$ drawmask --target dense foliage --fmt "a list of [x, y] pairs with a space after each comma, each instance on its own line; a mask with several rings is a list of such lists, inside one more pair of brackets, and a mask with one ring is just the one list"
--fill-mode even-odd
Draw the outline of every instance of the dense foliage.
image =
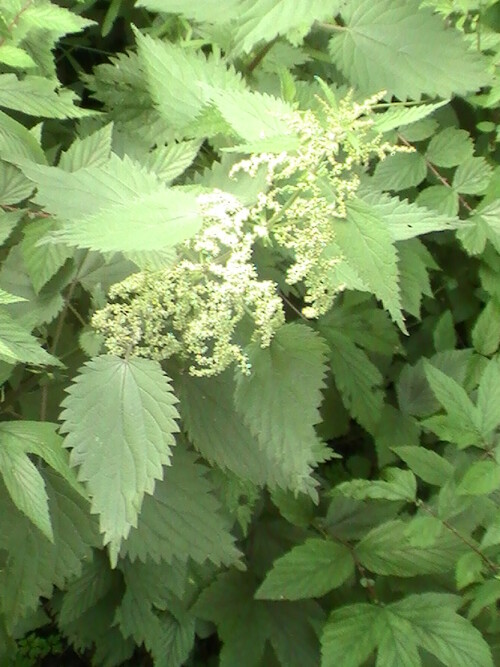
[[500, 237], [499, 99], [500, 9], [492, 0], [140, 0], [0, 0], [0, 363], [2, 419], [0, 423], [0, 664], [9, 667], [81, 658], [78, 664], [249, 667], [490, 667], [500, 664]]

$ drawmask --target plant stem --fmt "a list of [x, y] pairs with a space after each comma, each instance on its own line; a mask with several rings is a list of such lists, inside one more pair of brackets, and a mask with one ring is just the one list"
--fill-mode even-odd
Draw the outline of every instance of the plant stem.
[[[447, 179], [441, 175], [434, 165], [424, 156], [426, 164], [429, 169], [443, 185], [450, 189], [451, 189], [451, 186]], [[463, 197], [462, 195], [458, 194], [459, 201], [466, 210], [470, 213], [474, 210], [472, 208], [468, 203]], [[414, 148], [410, 142], [402, 135], [398, 133], [398, 136], [402, 143], [409, 147]]]
[[500, 566], [492, 561], [481, 551], [477, 545], [468, 538], [462, 534], [446, 520], [439, 517], [431, 507], [422, 502], [416, 504], [420, 507], [426, 512], [441, 522], [445, 528], [451, 532], [479, 556], [488, 568], [494, 573], [498, 573]]

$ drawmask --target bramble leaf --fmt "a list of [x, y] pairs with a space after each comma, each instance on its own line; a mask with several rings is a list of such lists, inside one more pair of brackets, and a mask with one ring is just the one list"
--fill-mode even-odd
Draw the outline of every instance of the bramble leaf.
[[331, 541], [311, 538], [302, 545], [297, 546], [273, 563], [272, 569], [267, 573], [266, 578], [256, 593], [256, 599], [291, 600], [323, 596], [329, 591], [342, 585], [354, 572], [354, 561], [349, 550], [344, 545]]

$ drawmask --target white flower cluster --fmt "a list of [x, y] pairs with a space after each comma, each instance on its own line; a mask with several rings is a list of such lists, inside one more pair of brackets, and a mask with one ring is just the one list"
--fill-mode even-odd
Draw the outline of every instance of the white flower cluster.
[[319, 112], [296, 112], [289, 117], [290, 132], [298, 138], [298, 148], [292, 152], [258, 154], [237, 164], [231, 173], [243, 170], [254, 176], [263, 164], [267, 170], [267, 192], [261, 192], [255, 205], [248, 210], [233, 196], [218, 190], [198, 197], [204, 224], [196, 236], [178, 247], [178, 260], [172, 267], [159, 271], [137, 273], [111, 288], [109, 305], [94, 315], [93, 324], [103, 335], [110, 354], [137, 355], [162, 360], [176, 354], [187, 363], [191, 374], [201, 376], [218, 374], [236, 361], [244, 372], [249, 372], [248, 360], [241, 346], [248, 342], [248, 333], [264, 347], [269, 345], [275, 332], [284, 322], [283, 304], [272, 281], [260, 280], [252, 260], [253, 246], [259, 239], [278, 250], [287, 264], [286, 282], [291, 285], [302, 283], [305, 288], [303, 315], [312, 319], [328, 311], [343, 286], [337, 278], [336, 265], [341, 259], [335, 245], [335, 225], [346, 216], [348, 202], [358, 190], [360, 170], [374, 154], [381, 159], [398, 148], [385, 142], [373, 131], [372, 106], [380, 97], [375, 96], [358, 105], [348, 96], [332, 107], [322, 101]]
[[250, 219], [263, 237], [268, 235], [273, 243], [292, 252], [294, 259], [286, 274], [286, 281], [290, 286], [303, 281], [306, 287], [304, 314], [308, 317], [318, 317], [330, 308], [337, 293], [344, 287], [336, 281], [334, 267], [342, 257], [331, 254], [331, 246], [335, 238], [335, 219], [345, 218], [347, 202], [353, 197], [359, 186], [359, 168], [375, 155], [382, 159], [396, 148], [392, 145], [381, 142], [380, 137], [372, 129], [373, 123], [371, 107], [381, 96], [375, 96], [360, 104], [353, 103], [348, 95], [334, 108], [321, 101], [322, 113], [298, 112], [289, 118], [290, 127], [300, 140], [297, 151], [256, 155], [235, 165], [233, 173], [242, 169], [252, 175], [264, 163], [267, 167], [268, 192], [260, 194], [257, 204], [250, 210]]
[[237, 341], [237, 328], [246, 319], [253, 325], [253, 336], [264, 347], [270, 344], [273, 334], [284, 322], [282, 303], [272, 282], [259, 280], [251, 258], [255, 235], [247, 231], [246, 221], [249, 213], [232, 195], [218, 191], [198, 197], [204, 222], [201, 232], [181, 246], [179, 260], [175, 265], [161, 271], [136, 273], [110, 289], [110, 303], [93, 316], [93, 326], [104, 335], [106, 347], [111, 354], [122, 356], [129, 354], [162, 360], [176, 354], [190, 362], [189, 372], [194, 375], [205, 376], [217, 374], [236, 361], [244, 373], [249, 371], [248, 359]]

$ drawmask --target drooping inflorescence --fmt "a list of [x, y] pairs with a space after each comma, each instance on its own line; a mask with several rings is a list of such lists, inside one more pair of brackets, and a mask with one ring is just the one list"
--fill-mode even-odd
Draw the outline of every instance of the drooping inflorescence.
[[104, 335], [108, 351], [119, 356], [130, 353], [159, 360], [178, 354], [190, 362], [189, 373], [200, 376], [217, 374], [236, 361], [244, 372], [248, 372], [248, 360], [241, 346], [235, 339], [237, 327], [246, 316], [253, 324], [253, 336], [263, 346], [268, 346], [274, 333], [284, 322], [282, 303], [272, 282], [259, 280], [256, 270], [251, 260], [252, 248], [255, 237], [245, 226], [249, 213], [234, 196], [219, 191], [199, 196], [200, 209], [205, 222], [200, 233], [183, 244], [179, 251], [179, 261], [171, 267], [151, 273], [145, 272], [135, 274], [110, 289], [110, 304], [94, 315], [93, 324]]
[[136, 273], [111, 288], [108, 305], [93, 316], [93, 325], [104, 337], [106, 347], [111, 354], [144, 356], [160, 361], [176, 355], [188, 362], [190, 374], [201, 376], [218, 374], [236, 361], [244, 373], [249, 373], [249, 363], [243, 348], [250, 341], [238, 339], [243, 328], [264, 347], [269, 345], [275, 332], [285, 321], [282, 303], [276, 286], [272, 281], [260, 279], [252, 258], [254, 244], [263, 240], [282, 253], [288, 262], [286, 281], [289, 285], [304, 284], [304, 317], [315, 318], [328, 311], [343, 286], [334, 269], [342, 257], [335, 249], [335, 224], [346, 217], [347, 205], [358, 189], [360, 168], [374, 155], [382, 159], [397, 148], [385, 142], [374, 132], [371, 106], [380, 99], [377, 95], [358, 105], [348, 96], [333, 107], [321, 101], [319, 111], [294, 112], [287, 120], [291, 131], [298, 139], [298, 148], [289, 152], [257, 154], [236, 164], [229, 176], [243, 170], [253, 176], [264, 165], [267, 171], [267, 190], [260, 193], [255, 204], [247, 209], [233, 195], [217, 190], [198, 196], [200, 211], [204, 222], [199, 233], [178, 247], [178, 259], [173, 265], [160, 271]]

